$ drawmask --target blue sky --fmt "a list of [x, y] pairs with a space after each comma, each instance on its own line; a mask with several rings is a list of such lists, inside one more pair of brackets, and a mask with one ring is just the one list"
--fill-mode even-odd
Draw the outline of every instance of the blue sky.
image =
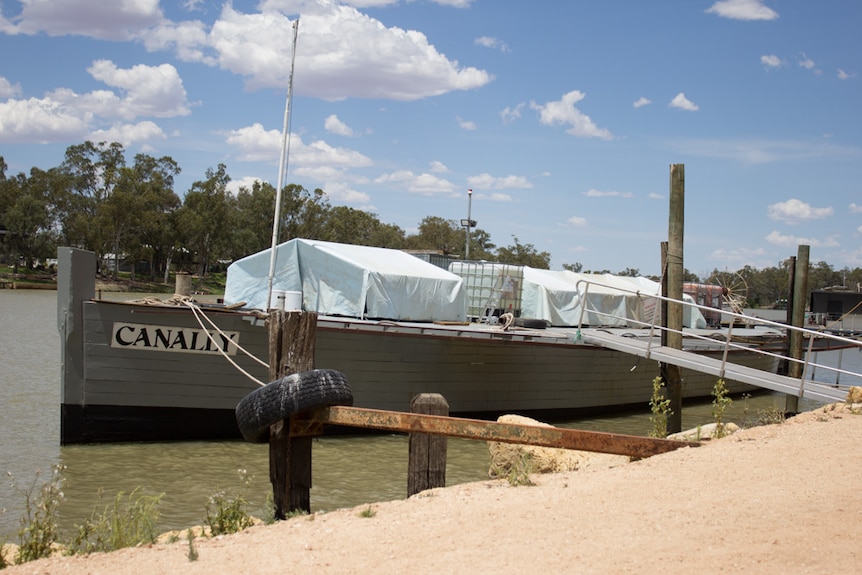
[[643, 274], [658, 274], [660, 242], [667, 239], [670, 164], [685, 164], [685, 267], [695, 273], [777, 265], [803, 243], [811, 246], [811, 259], [841, 267], [862, 267], [862, 3], [854, 0], [669, 0], [642, 2], [632, 0], [515, 2], [508, 0], [207, 1], [1, 0], [0, 16], [0, 151], [12, 173], [60, 165], [67, 146], [89, 140], [123, 142], [130, 162], [136, 152], [171, 156], [184, 169], [175, 188], [180, 196], [211, 167], [224, 163], [236, 187], [258, 179], [276, 182], [294, 19], [299, 18], [288, 182], [326, 191], [332, 204], [368, 210], [411, 233], [427, 214], [458, 220], [467, 216], [467, 190], [472, 188], [472, 216], [497, 245], [511, 245], [514, 237], [552, 255], [552, 269], [580, 261], [586, 270], [638, 268]]

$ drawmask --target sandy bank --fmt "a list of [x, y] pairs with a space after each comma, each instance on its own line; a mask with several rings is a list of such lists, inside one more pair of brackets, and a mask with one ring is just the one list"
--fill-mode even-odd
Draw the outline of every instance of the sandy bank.
[[512, 487], [505, 481], [480, 482], [426, 492], [405, 500], [371, 505], [374, 517], [362, 517], [360, 512], [368, 506], [297, 518], [271, 526], [255, 527], [229, 537], [194, 540], [199, 559], [190, 562], [188, 543], [163, 544], [83, 557], [59, 557], [9, 568], [5, 574], [92, 574], [185, 573], [189, 574], [326, 573], [634, 573], [854, 573], [862, 566], [862, 552], [855, 540], [862, 527], [862, 417], [844, 405], [832, 405], [796, 417], [782, 424], [749, 429], [698, 448], [689, 448], [611, 469], [592, 469], [533, 477], [537, 486]]

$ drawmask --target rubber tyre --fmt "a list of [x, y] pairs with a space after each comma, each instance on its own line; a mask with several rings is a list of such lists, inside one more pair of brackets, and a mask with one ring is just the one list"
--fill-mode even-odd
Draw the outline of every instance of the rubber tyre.
[[236, 420], [242, 436], [248, 441], [254, 443], [265, 443], [269, 441], [269, 426], [299, 413], [320, 407], [339, 405], [349, 406], [353, 404], [352, 390], [344, 374], [335, 370], [318, 369], [304, 372], [292, 374], [272, 382], [249, 393], [236, 406]]
[[545, 319], [522, 318], [519, 317], [514, 319], [513, 324], [514, 326], [533, 329], [545, 329], [548, 327], [548, 323]]

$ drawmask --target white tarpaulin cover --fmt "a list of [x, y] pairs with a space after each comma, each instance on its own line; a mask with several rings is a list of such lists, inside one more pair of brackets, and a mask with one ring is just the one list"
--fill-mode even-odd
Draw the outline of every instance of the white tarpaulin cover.
[[[651, 323], [660, 306], [657, 300], [647, 296], [661, 293], [660, 284], [643, 277], [616, 276], [611, 274], [586, 274], [567, 271], [553, 271], [525, 267], [522, 301], [522, 316], [532, 318], [543, 319], [557, 326], [595, 325], [637, 327], [639, 322]], [[683, 321], [685, 327], [705, 327], [706, 323], [700, 311], [695, 308], [684, 308]], [[586, 309], [581, 317], [584, 290], [586, 293]], [[687, 301], [693, 301], [690, 297], [686, 296]]]
[[[400, 250], [353, 245], [302, 239], [293, 239], [277, 246], [273, 290], [302, 292], [303, 310], [322, 314], [413, 321], [431, 321], [435, 320], [464, 321], [466, 309], [466, 290], [460, 277]], [[227, 305], [243, 302], [250, 308], [267, 309], [268, 280], [271, 250], [267, 249], [234, 262], [228, 269], [224, 300]]]

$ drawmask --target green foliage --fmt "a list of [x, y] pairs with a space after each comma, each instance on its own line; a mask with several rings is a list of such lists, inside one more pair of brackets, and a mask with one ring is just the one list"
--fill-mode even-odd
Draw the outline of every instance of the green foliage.
[[496, 259], [501, 262], [512, 264], [529, 266], [534, 268], [543, 269], [549, 269], [551, 256], [550, 252], [539, 252], [533, 244], [521, 244], [519, 239], [513, 235], [514, 244], [506, 247], [501, 247], [497, 249]]
[[38, 485], [40, 472], [37, 472], [33, 481], [28, 488], [20, 490], [25, 499], [25, 510], [22, 516], [18, 533], [19, 548], [15, 563], [19, 564], [51, 556], [58, 534], [59, 506], [64, 496], [61, 489], [63, 466], [57, 465], [52, 470], [51, 476], [42, 484]]
[[195, 536], [192, 530], [188, 530], [188, 551], [187, 556], [189, 561], [192, 562], [196, 561], [199, 557], [198, 551], [196, 549], [194, 545], [194, 540]]
[[668, 418], [671, 413], [670, 406], [671, 400], [665, 397], [663, 390], [664, 384], [661, 377], [658, 376], [653, 379], [653, 389], [651, 398], [649, 403], [651, 410], [650, 422], [653, 427], [648, 436], [658, 438], [666, 438]]
[[728, 392], [724, 380], [721, 378], [717, 380], [712, 392], [713, 398], [712, 406], [713, 404], [712, 414], [716, 422], [715, 438], [720, 438], [726, 435], [723, 419], [724, 414], [728, 407], [732, 404], [732, 399], [728, 396]]
[[530, 477], [534, 469], [532, 458], [530, 454], [522, 451], [518, 459], [509, 471], [506, 478], [508, 482], [511, 486], [531, 486], [535, 484]]
[[361, 511], [358, 515], [363, 518], [372, 518], [377, 515], [376, 514], [377, 512], [371, 506], [367, 506], [366, 508]]
[[[248, 503], [243, 494], [229, 494], [224, 491], [218, 491], [207, 501], [205, 522], [210, 528], [210, 532], [212, 536], [235, 533], [253, 525], [253, 520], [246, 510]], [[249, 477], [246, 470], [240, 469], [238, 473], [241, 481], [244, 485], [244, 493], [248, 491], [252, 481]]]
[[139, 487], [127, 495], [123, 492], [117, 493], [112, 504], [108, 505], [100, 512], [94, 510], [90, 517], [82, 524], [76, 526], [77, 533], [69, 544], [69, 554], [89, 554], [95, 552], [105, 552], [138, 545], [144, 543], [154, 543], [156, 538], [156, 525], [159, 515], [159, 506], [163, 495], [151, 496], [142, 494]]

